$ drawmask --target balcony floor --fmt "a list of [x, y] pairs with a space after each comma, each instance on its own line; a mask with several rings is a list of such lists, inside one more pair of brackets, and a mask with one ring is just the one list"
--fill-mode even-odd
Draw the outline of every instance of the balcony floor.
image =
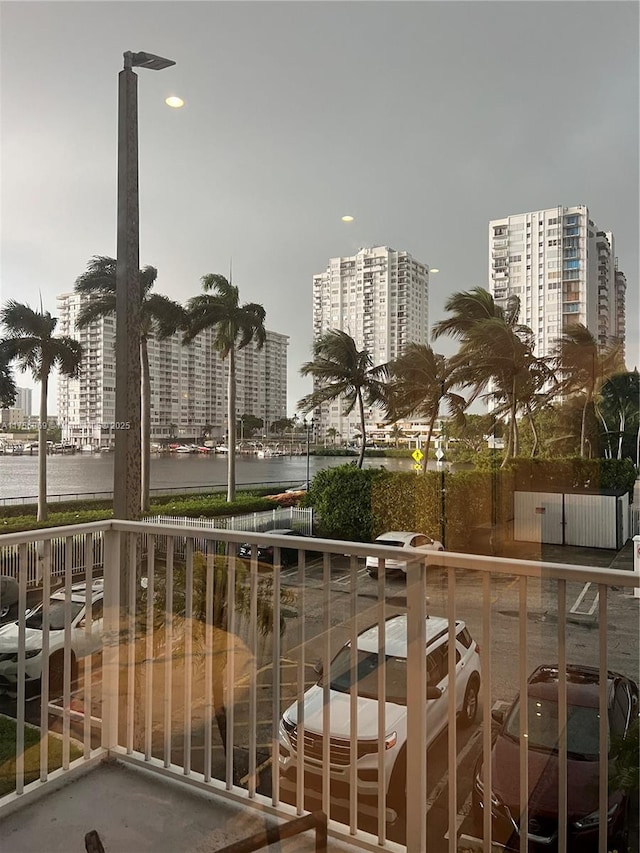
[[[219, 796], [203, 792], [147, 770], [115, 762], [100, 764], [89, 772], [79, 775], [69, 784], [41, 796], [38, 800], [15, 811], [0, 822], [1, 848], [9, 853], [66, 853], [84, 850], [84, 835], [91, 830], [96, 829], [107, 853], [214, 853], [227, 845], [258, 832], [266, 825], [276, 825], [277, 820]], [[314, 850], [314, 833], [310, 832], [273, 844], [267, 850], [280, 853], [310, 853]], [[356, 847], [331, 839], [327, 849], [338, 853], [356, 853]]]

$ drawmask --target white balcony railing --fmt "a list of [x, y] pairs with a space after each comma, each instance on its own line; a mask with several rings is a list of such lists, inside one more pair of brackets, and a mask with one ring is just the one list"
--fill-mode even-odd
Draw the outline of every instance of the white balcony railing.
[[[284, 817], [305, 814], [315, 796], [329, 819], [329, 834], [369, 850], [456, 851], [473, 785], [472, 752], [488, 758], [492, 748], [491, 709], [496, 701], [527, 694], [529, 672], [540, 663], [558, 665], [558, 851], [566, 853], [568, 841], [567, 664], [591, 665], [599, 669], [599, 743], [608, 742], [609, 697], [606, 673], [622, 665], [637, 672], [637, 637], [620, 633], [635, 601], [625, 594], [640, 584], [633, 572], [449, 553], [411, 553], [405, 581], [388, 579], [381, 564], [377, 580], [369, 579], [361, 558], [406, 559], [409, 552], [375, 545], [274, 536], [276, 570], [258, 563], [256, 547], [247, 563], [234, 556], [238, 543], [261, 544], [260, 534], [115, 521], [3, 536], [3, 544], [18, 547], [19, 615], [14, 658], [0, 642], [0, 684], [15, 688], [16, 749], [15, 790], [0, 799], [0, 814], [29, 802], [67, 775], [110, 755]], [[379, 700], [375, 717], [374, 805], [360, 791], [358, 732], [366, 723], [357, 692], [349, 692], [340, 711], [347, 799], [334, 795], [337, 720], [328, 678], [322, 679], [322, 698], [315, 723], [321, 720], [320, 761], [305, 738], [306, 691], [318, 681], [313, 667], [319, 659], [326, 674], [337, 651], [349, 642], [352, 675], [357, 672], [357, 639], [366, 626], [377, 625], [376, 694], [389, 700], [385, 660], [396, 654], [393, 637], [386, 637], [386, 619], [406, 613], [407, 639], [406, 720], [406, 815], [400, 817], [387, 798], [385, 753], [389, 738], [389, 706]], [[446, 734], [427, 750], [429, 719], [425, 712], [427, 689], [427, 611], [444, 619], [451, 637], [462, 619], [479, 645], [482, 664], [481, 713], [471, 733], [457, 730], [456, 690], [446, 692]], [[519, 722], [519, 814], [514, 816], [523, 850], [527, 850], [530, 812], [536, 808], [529, 773], [528, 712], [524, 703]], [[34, 782], [25, 768], [26, 691], [40, 674], [40, 747]], [[297, 707], [297, 744], [293, 780], [280, 773], [283, 710]], [[26, 615], [29, 547], [36, 542], [42, 557], [42, 608], [40, 616]], [[589, 582], [599, 595], [594, 617], [588, 624], [572, 616], [571, 598]], [[492, 761], [483, 760], [483, 850], [491, 851]], [[63, 585], [52, 599], [52, 540], [63, 540], [66, 551]], [[610, 807], [607, 761], [599, 762], [599, 814], [604, 818]], [[77, 590], [72, 567], [79, 537], [85, 545], [84, 590]], [[456, 645], [449, 642], [446, 660], [448, 685], [457, 683]], [[51, 769], [51, 727], [58, 729], [62, 747], [58, 768]], [[440, 819], [431, 808], [439, 795], [447, 818], [438, 831], [439, 847], [430, 834]], [[94, 540], [104, 537], [103, 569], [93, 569]], [[598, 853], [608, 851], [607, 819], [599, 822]], [[184, 557], [174, 555], [173, 542], [188, 538]], [[153, 543], [158, 537], [168, 538], [161, 552]], [[205, 557], [193, 543], [209, 542]], [[124, 599], [136, 606], [120, 609]]]

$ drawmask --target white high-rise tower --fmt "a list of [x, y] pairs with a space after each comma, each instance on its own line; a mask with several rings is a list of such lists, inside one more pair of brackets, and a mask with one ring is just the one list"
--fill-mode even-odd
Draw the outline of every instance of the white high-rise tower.
[[532, 329], [536, 337], [535, 351], [538, 356], [549, 355], [563, 332], [573, 324], [581, 323], [587, 327], [602, 346], [610, 345], [617, 337], [624, 343], [625, 327], [625, 276], [618, 270], [613, 234], [599, 229], [585, 205], [559, 207], [508, 216], [489, 222], [489, 290], [499, 302], [512, 295], [518, 295], [521, 306], [519, 321]]
[[[325, 271], [313, 276], [313, 335], [315, 340], [330, 329], [342, 330], [354, 338], [357, 349], [367, 349], [376, 365], [388, 362], [403, 353], [408, 343], [429, 343], [428, 267], [407, 253], [384, 246], [360, 249], [355, 256], [331, 258]], [[343, 417], [344, 404], [337, 400], [322, 406], [319, 412], [319, 437], [325, 436], [327, 429], [334, 428], [344, 440], [350, 440], [360, 430], [358, 416], [355, 411], [348, 417]], [[379, 412], [371, 408], [365, 413], [369, 423], [379, 420]]]

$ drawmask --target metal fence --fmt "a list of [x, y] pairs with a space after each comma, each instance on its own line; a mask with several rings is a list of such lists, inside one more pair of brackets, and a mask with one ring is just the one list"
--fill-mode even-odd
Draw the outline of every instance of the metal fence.
[[[66, 561], [69, 560], [69, 570], [72, 575], [84, 574], [87, 566], [87, 549], [92, 548], [92, 565], [95, 571], [101, 571], [103, 567], [104, 553], [103, 533], [97, 530], [92, 536], [84, 535], [77, 535], [64, 538], [51, 538], [50, 543], [50, 559], [51, 563], [50, 578], [55, 579], [63, 579], [66, 569]], [[28, 542], [26, 546], [26, 582], [28, 586], [38, 585], [42, 581], [45, 562], [45, 556], [42, 542]], [[18, 579], [19, 574], [20, 558], [19, 547], [16, 545], [0, 546], [0, 574]]]
[[[116, 521], [7, 535], [7, 541], [24, 553], [33, 543], [43, 549], [45, 566], [43, 624], [49, 626], [49, 541], [65, 542], [68, 568], [77, 535], [93, 542], [104, 536], [105, 560], [101, 664], [93, 673], [91, 657], [84, 654], [84, 709], [97, 707], [102, 721], [100, 750], [93, 752], [90, 715], [84, 714], [84, 762], [111, 756], [187, 785], [284, 818], [307, 811], [307, 795], [316, 794], [329, 821], [329, 834], [362, 850], [422, 853], [428, 849], [456, 853], [462, 840], [460, 802], [477, 798], [485, 851], [491, 851], [493, 786], [499, 768], [492, 762], [493, 734], [490, 711], [496, 697], [528, 696], [531, 667], [544, 662], [557, 673], [557, 712], [548, 720], [557, 741], [557, 773], [548, 772], [549, 800], [557, 813], [555, 850], [568, 853], [574, 826], [569, 820], [570, 764], [568, 668], [581, 664], [596, 674], [597, 743], [608, 743], [612, 671], [625, 666], [635, 672], [636, 658], [626, 662], [619, 645], [637, 655], [637, 635], [623, 636], [620, 615], [629, 609], [622, 596], [638, 582], [633, 572], [439, 552], [410, 555], [401, 607], [397, 587], [385, 579], [385, 559], [408, 559], [407, 551], [373, 544], [300, 539], [297, 565], [263, 578], [256, 555], [241, 576], [231, 547], [223, 569], [208, 560], [203, 574], [193, 571], [199, 538], [236, 545], [253, 536], [237, 530], [196, 530], [195, 521], [172, 525]], [[479, 697], [483, 713], [472, 736], [464, 742], [457, 728], [458, 699], [459, 667], [455, 642], [449, 642], [438, 663], [441, 724], [446, 732], [446, 751], [437, 809], [427, 771], [443, 760], [426, 749], [434, 717], [425, 711], [428, 679], [427, 642], [459, 635], [466, 625], [471, 633], [462, 643], [482, 656]], [[374, 656], [383, 663], [401, 635], [386, 631], [399, 610], [405, 624], [406, 702], [391, 721], [386, 710], [394, 684], [381, 664], [367, 676], [367, 689], [376, 695], [377, 713], [360, 714], [363, 697], [354, 689], [332, 697], [329, 677], [318, 683], [314, 664], [320, 657], [325, 674], [339, 649], [349, 655], [346, 672], [358, 673], [359, 637], [375, 628]], [[518, 807], [510, 814], [522, 851], [541, 830], [541, 783], [528, 772], [538, 756], [529, 738], [534, 712], [524, 702], [515, 728], [519, 772], [508, 795]], [[47, 735], [41, 740], [39, 781], [27, 782], [23, 753], [25, 721], [24, 678], [33, 658], [27, 656], [25, 615], [22, 607], [16, 649], [17, 725], [15, 793], [9, 807], [25, 794], [43, 791], [53, 774], [48, 768]], [[92, 564], [87, 561], [87, 616], [73, 632], [68, 596], [64, 621], [63, 754], [61, 773], [70, 771], [71, 665], [83, 652], [77, 642], [92, 639]], [[607, 761], [600, 761], [593, 783], [597, 801], [592, 834], [600, 853], [610, 850], [607, 817], [616, 801]], [[147, 588], [141, 590], [132, 571], [127, 578], [129, 613], [120, 623], [121, 557], [126, 544], [133, 564], [141, 537], [148, 539]], [[587, 582], [598, 588], [597, 622], [587, 630], [568, 619], [572, 592]], [[49, 678], [55, 632], [43, 631], [41, 728], [48, 733]], [[172, 558], [156, 560], [158, 538], [176, 539], [187, 537], [186, 566], [178, 573]], [[279, 625], [294, 595], [296, 613], [266, 639], [259, 626], [268, 608], [270, 625]], [[391, 758], [402, 746], [405, 759], [395, 758], [405, 792], [400, 804], [394, 795]], [[224, 750], [216, 724], [214, 690], [225, 695]], [[391, 839], [389, 810], [403, 809], [403, 837]], [[361, 825], [365, 790], [374, 791], [376, 804], [367, 829]], [[376, 580], [364, 578], [366, 556], [383, 561]], [[348, 782], [345, 803], [334, 798], [331, 784], [337, 780]], [[216, 622], [216, 601], [234, 602], [223, 623]], [[238, 779], [234, 758], [240, 750], [247, 756], [246, 774]], [[260, 790], [260, 773], [270, 768], [269, 794]], [[469, 750], [481, 761], [482, 776], [460, 768], [475, 765]], [[24, 562], [20, 574], [21, 604], [27, 598]], [[276, 549], [291, 547], [290, 537], [274, 537]], [[439, 825], [436, 841], [427, 833]]]
[[[255, 512], [238, 516], [206, 518], [198, 518], [163, 516], [156, 516], [145, 519], [145, 523], [156, 525], [163, 524], [188, 528], [207, 528], [211, 530], [232, 530], [250, 532], [262, 532], [269, 529], [293, 529], [302, 535], [311, 535], [313, 530], [313, 508], [279, 507], [269, 511]], [[197, 551], [207, 554], [216, 549], [218, 543], [206, 537], [191, 538]], [[173, 537], [173, 551], [176, 556], [184, 557], [187, 541], [186, 537]], [[155, 537], [155, 548], [166, 553], [168, 537]], [[147, 542], [143, 547], [146, 553]]]
[[237, 516], [205, 518], [195, 518], [160, 515], [144, 519], [147, 524], [167, 524], [188, 527], [197, 527], [213, 529], [232, 530], [252, 532], [262, 532], [270, 528], [285, 529], [294, 529], [304, 535], [311, 535], [313, 527], [313, 509], [298, 507], [282, 507], [264, 511], [245, 514]]
[[[255, 512], [240, 516], [213, 518], [197, 518], [158, 516], [146, 519], [149, 524], [165, 524], [189, 528], [201, 528], [258, 532], [271, 528], [291, 528], [303, 535], [311, 535], [313, 527], [313, 508], [288, 507], [262, 512]], [[69, 547], [66, 538], [51, 538], [51, 579], [63, 578], [66, 567], [65, 559], [69, 558], [71, 575], [76, 576], [85, 572], [87, 564], [86, 556], [89, 538], [83, 535], [69, 537]], [[31, 542], [26, 546], [27, 586], [35, 586], [41, 582], [43, 575], [44, 555], [41, 543]], [[0, 575], [18, 578], [19, 560], [18, 545], [0, 546]], [[103, 534], [97, 530], [93, 535], [93, 553], [92, 564], [94, 571], [101, 571], [103, 567]], [[211, 539], [196, 537], [193, 541], [197, 550], [209, 553]], [[174, 554], [183, 558], [187, 539], [174, 537]], [[156, 537], [156, 547], [162, 551], [166, 551], [167, 537]]]

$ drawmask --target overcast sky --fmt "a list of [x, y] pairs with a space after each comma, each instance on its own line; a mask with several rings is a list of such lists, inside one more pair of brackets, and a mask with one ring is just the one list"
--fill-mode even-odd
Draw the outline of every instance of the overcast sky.
[[[182, 302], [199, 291], [202, 274], [228, 273], [230, 256], [242, 300], [265, 304], [268, 328], [289, 335], [289, 414], [308, 387], [298, 368], [310, 355], [312, 332], [312, 275], [325, 269], [329, 257], [351, 254], [361, 246], [387, 244], [442, 270], [432, 278], [430, 324], [442, 318], [445, 298], [455, 291], [487, 285], [489, 219], [559, 205], [586, 204], [600, 229], [614, 231], [619, 265], [627, 274], [627, 364], [639, 365], [638, 235], [639, 25], [638, 2], [448, 2], [2, 2], [1, 7], [1, 302], [11, 297], [55, 312], [55, 296], [69, 290], [93, 254], [115, 255], [116, 206], [117, 78], [124, 50], [144, 50], [173, 58], [178, 65], [161, 72], [139, 71], [141, 234], [141, 262], [160, 269], [156, 290]], [[171, 111], [163, 102], [170, 93], [184, 98], [185, 108]], [[350, 226], [340, 222], [346, 212], [356, 217]], [[18, 384], [33, 384], [19, 374]]]

